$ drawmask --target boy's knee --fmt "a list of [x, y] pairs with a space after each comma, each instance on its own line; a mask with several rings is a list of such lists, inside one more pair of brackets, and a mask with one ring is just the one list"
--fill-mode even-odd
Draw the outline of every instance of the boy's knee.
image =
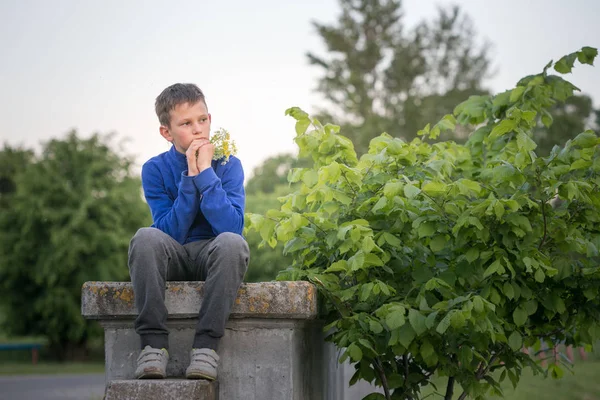
[[215, 240], [215, 243], [222, 251], [235, 253], [237, 254], [241, 254], [247, 257], [249, 252], [249, 248], [247, 242], [241, 235], [229, 232], [225, 232], [218, 235]]
[[144, 227], [139, 229], [133, 237], [130, 242], [130, 252], [139, 250], [144, 251], [148, 249], [152, 248], [159, 244], [162, 239], [163, 232], [156, 228]]
[[[242, 236], [234, 233], [226, 232], [218, 235], [215, 239], [215, 245], [218, 252], [221, 256], [220, 257], [224, 256], [232, 261], [237, 268], [235, 269], [241, 278], [243, 277], [247, 269], [249, 262], [249, 247], [246, 241]], [[226, 268], [230, 268], [232, 264], [228, 263]], [[238, 260], [241, 262], [236, 262], [233, 260]], [[233, 259], [228, 258], [233, 256]]]

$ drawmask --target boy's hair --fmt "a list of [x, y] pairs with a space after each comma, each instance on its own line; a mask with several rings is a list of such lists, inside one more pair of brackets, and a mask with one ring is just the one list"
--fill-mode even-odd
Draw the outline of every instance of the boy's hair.
[[170, 127], [170, 111], [174, 109], [177, 106], [184, 103], [195, 104], [200, 101], [204, 102], [206, 107], [206, 101], [203, 92], [194, 84], [189, 83], [185, 84], [177, 83], [165, 88], [160, 95], [156, 98], [155, 109], [157, 116], [161, 125]]

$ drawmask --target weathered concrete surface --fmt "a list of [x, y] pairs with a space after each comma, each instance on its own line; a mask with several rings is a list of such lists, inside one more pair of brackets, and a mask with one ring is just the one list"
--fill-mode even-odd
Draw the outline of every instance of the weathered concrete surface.
[[106, 387], [105, 400], [149, 400], [154, 399], [159, 400], [178, 400], [182, 399], [191, 400], [218, 400], [218, 395], [217, 384], [202, 380], [167, 379], [165, 380], [117, 380], [109, 382]]
[[[265, 282], [263, 283], [247, 283], [241, 285], [230, 318], [252, 318], [250, 317], [285, 319], [314, 319], [317, 315], [316, 289], [308, 282]], [[134, 318], [137, 314], [134, 303], [133, 289], [130, 282], [86, 282], [82, 289], [82, 315], [89, 319], [127, 319]], [[167, 282], [165, 302], [170, 315], [179, 318], [196, 318], [202, 302], [204, 287], [204, 282]]]
[[[308, 282], [270, 282], [242, 285], [219, 347], [220, 362], [218, 391], [220, 399], [275, 400], [322, 400], [325, 380], [324, 375], [322, 322], [317, 319], [317, 300], [315, 287]], [[123, 282], [87, 282], [82, 289], [82, 314], [87, 318], [99, 320], [105, 331], [106, 382], [129, 380], [134, 378], [136, 360], [140, 350], [139, 336], [134, 331], [133, 323], [136, 316], [131, 283]], [[166, 305], [169, 311], [167, 323], [169, 330], [169, 362], [167, 368], [167, 376], [175, 378], [182, 378], [189, 363], [189, 352], [192, 346], [199, 311], [203, 295], [204, 282], [169, 282], [166, 291]]]
[[[222, 399], [272, 400], [287, 399], [305, 400], [307, 399], [323, 399], [324, 371], [322, 325], [318, 320], [258, 319], [234, 319], [228, 322], [219, 350], [221, 360], [219, 368], [219, 394]], [[132, 328], [133, 321], [115, 320], [102, 322], [105, 329], [106, 381], [133, 379], [136, 361], [140, 348], [139, 337]], [[168, 321], [169, 331], [169, 361], [166, 372], [169, 377], [183, 377], [189, 362], [189, 352], [191, 348], [195, 331], [195, 320]]]

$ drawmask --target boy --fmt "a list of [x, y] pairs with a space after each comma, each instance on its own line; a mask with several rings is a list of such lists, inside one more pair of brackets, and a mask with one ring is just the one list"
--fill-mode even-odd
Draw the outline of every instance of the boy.
[[137, 361], [136, 378], [165, 378], [168, 355], [167, 310], [164, 303], [166, 281], [205, 280], [204, 294], [186, 375], [188, 379], [216, 379], [219, 357], [216, 352], [239, 287], [243, 279], [249, 260], [249, 248], [241, 235], [244, 223], [245, 192], [243, 187], [244, 175], [240, 161], [232, 155], [224, 166], [220, 160], [212, 160], [214, 148], [209, 141], [211, 122], [204, 95], [195, 84], [175, 84], [165, 89], [157, 98], [155, 106], [160, 125], [160, 134], [173, 145], [170, 150], [148, 160], [142, 167], [142, 187], [153, 217], [153, 227], [140, 229], [131, 240], [129, 251], [129, 269], [135, 296], [135, 303], [139, 314], [135, 322], [135, 329], [140, 338], [142, 350]]

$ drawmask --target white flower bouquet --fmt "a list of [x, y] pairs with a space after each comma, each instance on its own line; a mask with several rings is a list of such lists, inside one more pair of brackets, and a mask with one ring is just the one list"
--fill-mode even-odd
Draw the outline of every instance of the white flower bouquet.
[[231, 140], [230, 133], [226, 130], [222, 128], [218, 128], [210, 137], [210, 141], [213, 145], [215, 149], [214, 151], [213, 160], [217, 160], [222, 159], [221, 165], [226, 164], [229, 160], [229, 156], [237, 154], [237, 148], [235, 142]]

